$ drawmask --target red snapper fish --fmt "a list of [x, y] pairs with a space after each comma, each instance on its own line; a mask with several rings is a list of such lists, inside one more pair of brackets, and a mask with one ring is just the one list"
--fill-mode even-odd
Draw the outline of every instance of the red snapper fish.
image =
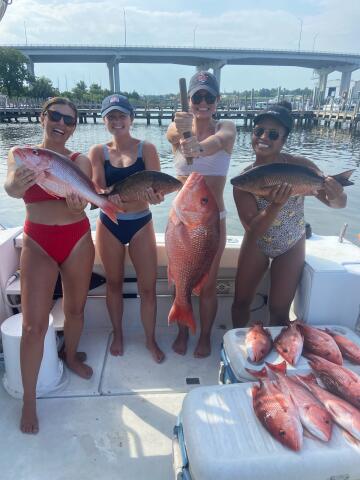
[[326, 328], [325, 331], [333, 337], [341, 352], [344, 357], [353, 363], [360, 365], [360, 347], [352, 341], [346, 337], [337, 333]]
[[302, 353], [304, 340], [301, 331], [300, 331], [296, 322], [292, 322], [289, 326], [284, 327], [274, 341], [274, 346], [278, 353], [289, 363], [294, 366], [296, 365]]
[[281, 390], [280, 386], [277, 382], [273, 382], [268, 379], [259, 380], [260, 386], [254, 385], [252, 389], [253, 407], [256, 415], [263, 425], [273, 437], [285, 446], [295, 451], [301, 450], [303, 439], [303, 430], [297, 409], [288, 393]]
[[245, 345], [247, 353], [249, 360], [256, 363], [261, 362], [272, 349], [272, 338], [270, 332], [266, 329], [265, 329], [261, 323], [257, 323], [250, 327], [246, 334], [245, 339]]
[[312, 354], [305, 354], [308, 359], [311, 367], [319, 377], [327, 389], [333, 393], [346, 400], [358, 408], [360, 408], [360, 376], [354, 372], [342, 366], [332, 363], [325, 359]]
[[38, 175], [36, 181], [37, 184], [51, 195], [62, 198], [71, 193], [75, 193], [89, 202], [99, 207], [116, 223], [116, 213], [121, 210], [116, 205], [97, 193], [92, 182], [81, 170], [75, 163], [65, 156], [53, 151], [47, 149], [28, 146], [30, 147], [15, 147], [11, 150], [17, 165], [24, 165]]
[[332, 420], [330, 414], [315, 396], [303, 385], [294, 378], [286, 376], [286, 361], [281, 364], [275, 365], [266, 363], [267, 368], [271, 370], [272, 374], [276, 376], [277, 381], [282, 391], [288, 391], [292, 400], [298, 410], [300, 419], [303, 426], [310, 435], [322, 441], [327, 442], [330, 440], [332, 432]]
[[339, 365], [342, 365], [343, 361], [342, 355], [340, 350], [335, 341], [329, 334], [324, 331], [317, 328], [307, 325], [300, 323], [299, 327], [304, 337], [304, 348], [309, 352], [318, 356], [319, 356]]
[[340, 426], [348, 432], [360, 442], [360, 411], [348, 402], [322, 388], [318, 385], [313, 374], [309, 375], [305, 376], [296, 375], [296, 379], [303, 385], [307, 387], [313, 394], [324, 406], [330, 414], [333, 420]]
[[191, 296], [192, 291], [199, 294], [207, 278], [211, 265], [219, 246], [220, 230], [219, 208], [202, 175], [193, 172], [187, 179], [181, 190], [173, 201], [165, 234], [165, 244], [168, 260], [168, 279], [175, 284], [175, 298], [168, 317], [168, 323], [178, 322], [190, 328], [194, 334], [196, 328], [195, 320], [192, 309]]

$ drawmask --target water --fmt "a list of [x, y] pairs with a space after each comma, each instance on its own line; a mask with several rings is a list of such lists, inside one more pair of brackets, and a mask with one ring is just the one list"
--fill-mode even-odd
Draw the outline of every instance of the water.
[[[333, 174], [350, 169], [357, 168], [351, 178], [356, 184], [346, 188], [348, 203], [346, 209], [331, 209], [312, 197], [306, 198], [305, 205], [305, 217], [312, 227], [314, 233], [328, 235], [337, 235], [345, 222], [349, 224], [346, 237], [351, 241], [360, 244], [358, 236], [360, 232], [360, 168], [360, 133], [351, 134], [345, 130], [338, 130], [321, 127], [309, 129], [300, 129], [293, 132], [287, 142], [286, 151], [305, 156], [314, 161], [326, 174]], [[42, 129], [40, 124], [29, 124], [24, 122], [16, 124], [0, 124], [0, 223], [7, 227], [20, 225], [24, 222], [25, 210], [23, 201], [7, 196], [3, 188], [6, 172], [6, 159], [9, 148], [17, 144], [35, 144], [40, 142], [42, 137]], [[137, 119], [133, 129], [133, 135], [138, 138], [148, 140], [156, 145], [161, 159], [161, 167], [164, 172], [174, 175], [172, 150], [165, 137], [167, 126], [148, 125]], [[91, 145], [108, 141], [109, 136], [102, 123], [79, 125], [68, 143], [70, 149], [86, 153]], [[250, 130], [239, 126], [228, 178], [233, 177], [254, 160], [250, 142]], [[225, 200], [228, 213], [227, 222], [228, 235], [243, 235], [243, 228], [238, 217], [232, 195], [232, 186], [228, 180], [225, 190]], [[170, 205], [175, 193], [167, 196], [164, 203], [152, 207], [155, 228], [156, 232], [164, 232]], [[93, 228], [99, 211], [87, 211]]]

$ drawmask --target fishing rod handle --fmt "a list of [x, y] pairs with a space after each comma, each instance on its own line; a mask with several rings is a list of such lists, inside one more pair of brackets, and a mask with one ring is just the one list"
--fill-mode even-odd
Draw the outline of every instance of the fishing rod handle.
[[[188, 99], [187, 93], [186, 80], [185, 78], [181, 78], [179, 79], [180, 99], [181, 107], [181, 111], [186, 112], [189, 110]], [[193, 135], [192, 134], [191, 132], [184, 132], [183, 135], [184, 139], [189, 138]], [[190, 165], [194, 162], [192, 157], [186, 157], [187, 164]]]

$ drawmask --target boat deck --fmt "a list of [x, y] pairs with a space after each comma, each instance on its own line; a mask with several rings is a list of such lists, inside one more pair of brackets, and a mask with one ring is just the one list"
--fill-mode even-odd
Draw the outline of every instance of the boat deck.
[[[65, 369], [64, 384], [62, 389], [38, 400], [38, 413], [41, 431], [36, 435], [23, 435], [18, 427], [22, 401], [10, 397], [1, 383], [0, 390], [1, 429], [0, 444], [0, 465], [1, 477], [5, 480], [64, 480], [92, 478], [102, 478], [107, 480], [136, 479], [174, 479], [172, 463], [172, 433], [186, 393], [197, 385], [217, 385], [221, 342], [226, 327], [222, 324], [214, 327], [212, 356], [205, 359], [194, 359], [193, 354], [196, 338], [190, 338], [188, 353], [183, 358], [172, 351], [171, 344], [177, 331], [174, 327], [159, 326], [157, 332], [158, 343], [166, 354], [166, 359], [160, 366], [154, 362], [144, 344], [144, 336], [141, 326], [125, 326], [125, 352], [123, 357], [113, 357], [108, 353], [111, 336], [110, 327], [87, 327], [82, 336], [80, 349], [88, 353], [88, 363], [94, 368], [94, 375], [89, 381], [83, 380]], [[2, 378], [3, 366], [0, 362], [0, 373]]]

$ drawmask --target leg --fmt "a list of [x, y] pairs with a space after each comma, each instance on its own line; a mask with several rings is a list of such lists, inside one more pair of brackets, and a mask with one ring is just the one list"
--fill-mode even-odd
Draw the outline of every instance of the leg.
[[267, 269], [269, 264], [269, 259], [260, 251], [255, 242], [251, 240], [245, 234], [241, 247], [239, 255], [235, 284], [235, 290], [234, 301], [232, 307], [232, 322], [234, 328], [245, 327], [250, 319], [250, 307], [254, 297], [258, 285], [260, 281]]
[[88, 379], [91, 377], [93, 372], [91, 367], [81, 361], [77, 354], [77, 350], [83, 328], [84, 318], [84, 309], [89, 288], [90, 281], [94, 258], [94, 248], [90, 231], [79, 240], [71, 252], [69, 256], [60, 267], [63, 287], [63, 305], [65, 317], [64, 331], [65, 349], [65, 362], [70, 369], [83, 378]]
[[305, 235], [288, 251], [274, 259], [271, 266], [271, 283], [269, 299], [270, 321], [270, 325], [286, 325], [289, 321], [289, 311], [300, 279], [304, 264], [305, 258]]
[[226, 218], [220, 220], [220, 237], [218, 250], [211, 265], [207, 281], [201, 291], [199, 300], [200, 304], [200, 335], [193, 355], [197, 358], [204, 358], [210, 355], [211, 351], [211, 330], [216, 316], [218, 303], [217, 298], [216, 285], [219, 266], [226, 242]]
[[163, 361], [165, 356], [157, 344], [155, 337], [155, 330], [157, 309], [156, 300], [156, 284], [157, 264], [156, 241], [152, 221], [150, 221], [136, 233], [129, 243], [129, 254], [134, 266], [137, 276], [141, 307], [141, 318], [145, 333], [146, 341], [146, 346], [150, 351], [155, 361], [159, 363]]
[[123, 338], [122, 327], [123, 305], [123, 299], [122, 295], [123, 287], [125, 249], [125, 247], [108, 229], [99, 219], [96, 230], [96, 247], [104, 267], [106, 278], [106, 302], [113, 329], [113, 339], [110, 348], [111, 355], [118, 356], [123, 355]]
[[20, 264], [21, 276], [21, 294], [23, 321], [23, 326], [20, 350], [20, 358], [22, 378], [24, 392], [23, 399], [23, 407], [20, 428], [23, 433], [37, 433], [39, 428], [36, 412], [36, 384], [43, 354], [44, 340], [48, 327], [49, 315], [52, 305], [53, 293], [58, 273], [58, 264], [42, 250], [40, 246], [29, 237], [24, 234], [24, 242], [21, 254]]

